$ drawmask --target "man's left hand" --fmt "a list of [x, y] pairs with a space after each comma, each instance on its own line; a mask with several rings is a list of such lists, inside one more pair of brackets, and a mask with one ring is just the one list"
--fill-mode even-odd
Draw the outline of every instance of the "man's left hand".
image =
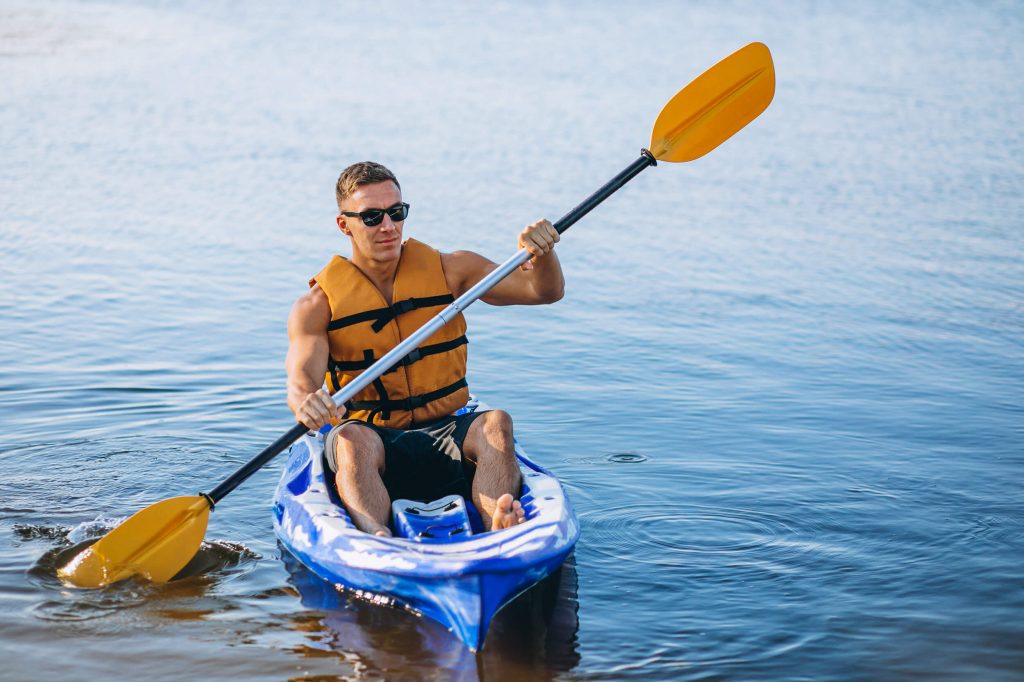
[[534, 262], [538, 257], [543, 256], [552, 251], [554, 244], [560, 240], [560, 236], [549, 220], [543, 219], [526, 226], [520, 234], [518, 240], [519, 248], [525, 248], [533, 257], [521, 266], [524, 271], [533, 270]]

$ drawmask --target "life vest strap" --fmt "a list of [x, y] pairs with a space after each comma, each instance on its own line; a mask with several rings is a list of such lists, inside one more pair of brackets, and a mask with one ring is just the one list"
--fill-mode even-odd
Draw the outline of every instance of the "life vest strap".
[[[468, 343], [468, 338], [464, 335], [449, 341], [423, 346], [413, 350], [385, 372], [385, 374], [396, 371], [400, 367], [406, 367], [425, 357], [445, 353]], [[346, 372], [364, 370], [370, 367], [376, 360], [371, 349], [366, 349], [364, 353], [364, 358], [360, 360], [348, 361], [337, 361], [329, 358], [329, 369], [333, 372], [338, 370]]]
[[437, 390], [399, 400], [388, 399], [382, 400], [370, 400], [362, 401], [350, 400], [344, 404], [349, 411], [362, 411], [367, 410], [371, 412], [367, 421], [372, 421], [374, 414], [378, 412], [382, 413], [389, 413], [393, 411], [400, 411], [411, 412], [415, 409], [423, 407], [430, 402], [440, 399], [468, 386], [467, 379], [464, 377], [449, 385]]
[[400, 315], [416, 309], [451, 304], [454, 300], [454, 295], [450, 294], [426, 297], [414, 297], [397, 302], [387, 307], [364, 311], [333, 320], [328, 324], [328, 332], [363, 322], [375, 320], [372, 326], [373, 331], [378, 333], [389, 323]]
[[[340, 390], [342, 384], [338, 375], [338, 370], [346, 370], [345, 364], [361, 365], [355, 369], [362, 369], [371, 366], [375, 361], [374, 350], [365, 348], [363, 360], [350, 363], [346, 363], [335, 361], [329, 355], [328, 362], [328, 374], [332, 382], [329, 387], [332, 394]], [[376, 384], [380, 383], [379, 377], [374, 383]]]
[[[377, 377], [372, 384], [377, 391], [383, 406], [376, 411], [380, 412], [382, 418], [386, 421], [391, 418], [391, 410], [387, 407], [388, 399], [388, 394], [381, 378]], [[373, 422], [373, 414], [371, 413], [369, 421]]]

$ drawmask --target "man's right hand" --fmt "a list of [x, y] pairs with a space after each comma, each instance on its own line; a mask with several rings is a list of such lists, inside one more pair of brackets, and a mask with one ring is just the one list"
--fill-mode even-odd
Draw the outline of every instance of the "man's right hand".
[[296, 419], [312, 430], [318, 430], [327, 423], [335, 423], [344, 416], [345, 409], [340, 410], [326, 390], [321, 389], [307, 395], [300, 403], [295, 412]]

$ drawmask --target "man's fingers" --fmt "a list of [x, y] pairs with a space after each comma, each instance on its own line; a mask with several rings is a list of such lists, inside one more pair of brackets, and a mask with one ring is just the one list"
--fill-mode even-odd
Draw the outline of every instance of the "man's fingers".
[[549, 235], [533, 232], [528, 235], [524, 245], [529, 250], [532, 255], [543, 255], [552, 249], [554, 242]]
[[318, 429], [338, 416], [338, 407], [326, 391], [321, 390], [307, 396], [297, 412], [297, 420], [313, 430]]
[[524, 271], [533, 269], [532, 259], [545, 255], [551, 251], [561, 237], [548, 220], [541, 220], [527, 226], [519, 236], [520, 248], [525, 248], [530, 254], [532, 258], [521, 266]]
[[321, 401], [323, 406], [327, 411], [327, 417], [333, 417], [337, 416], [337, 405], [328, 393], [324, 390], [320, 390], [316, 394]]
[[560, 236], [551, 223], [547, 220], [543, 220], [539, 224], [542, 234], [549, 245], [552, 245], [560, 240]]
[[317, 430], [322, 426], [324, 422], [315, 418], [314, 416], [305, 411], [300, 410], [297, 415], [297, 421], [298, 421], [311, 430]]
[[327, 422], [326, 416], [314, 406], [307, 406], [299, 412], [300, 421], [308, 427], [312, 429], [319, 429], [323, 424]]
[[537, 243], [545, 249], [545, 252], [549, 251], [559, 239], [559, 235], [550, 222], [545, 219], [534, 224], [536, 228], [532, 234], [536, 237]]

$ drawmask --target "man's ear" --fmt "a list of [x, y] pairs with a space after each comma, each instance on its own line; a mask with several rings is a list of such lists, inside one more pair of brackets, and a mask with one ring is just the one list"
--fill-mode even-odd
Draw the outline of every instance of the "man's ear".
[[339, 215], [336, 216], [336, 222], [339, 229], [342, 233], [348, 236], [352, 236], [347, 226], [345, 216]]

